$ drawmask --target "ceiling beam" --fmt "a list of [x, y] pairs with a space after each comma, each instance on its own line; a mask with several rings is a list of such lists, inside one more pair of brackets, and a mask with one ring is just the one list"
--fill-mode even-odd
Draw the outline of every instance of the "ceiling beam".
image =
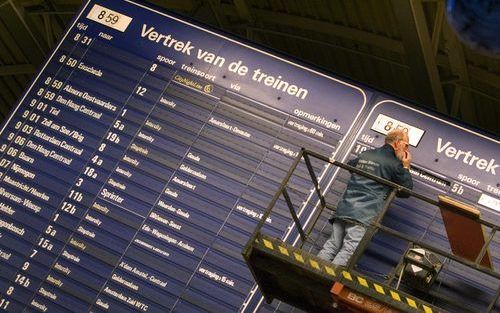
[[[448, 54], [448, 58], [452, 74], [457, 77], [461, 84], [467, 87], [471, 86], [468, 69], [463, 50], [462, 45], [456, 36], [447, 24], [443, 27], [443, 34], [445, 41], [445, 47]], [[462, 118], [468, 122], [473, 124], [477, 123], [477, 115], [475, 111], [473, 96], [468, 92], [458, 91], [456, 89], [450, 112], [452, 116], [457, 117], [460, 111], [462, 114]], [[455, 87], [461, 89], [461, 87], [457, 86]], [[459, 99], [455, 99], [458, 95]]]
[[434, 56], [436, 56], [438, 51], [438, 46], [440, 39], [441, 31], [445, 14], [445, 5], [444, 1], [440, 1], [436, 3], [436, 14], [433, 26], [432, 35], [432, 50], [434, 54]]
[[45, 33], [47, 45], [51, 48], [54, 44], [55, 39], [53, 35], [52, 28], [52, 23], [51, 19], [49, 15], [43, 15], [43, 19], [45, 28]]
[[496, 74], [494, 74], [491, 72], [486, 70], [472, 65], [468, 65], [467, 67], [469, 75], [474, 78], [491, 86], [491, 87], [495, 87], [499, 92], [500, 90], [500, 75]]
[[2, 55], [5, 59], [5, 56], [9, 57], [6, 63], [15, 64], [39, 64], [43, 60], [44, 56], [36, 47], [20, 22], [13, 11], [10, 5], [0, 7], [0, 15], [2, 18], [0, 21], [0, 37], [2, 41], [2, 46], [5, 44]]
[[227, 19], [226, 15], [222, 10], [220, 0], [207, 0], [209, 6], [217, 22], [219, 27], [228, 31], [230, 30], [231, 26]]
[[29, 15], [39, 15], [43, 16], [58, 15], [76, 15], [77, 11], [49, 11], [37, 10], [33, 10], [29, 9], [31, 10], [26, 10], [26, 14]]
[[24, 8], [15, 4], [13, 0], [9, 0], [10, 3], [13, 10], [27, 32], [32, 42], [40, 52], [44, 56], [49, 50], [48, 46], [47, 46], [38, 40], [39, 36], [38, 30], [33, 29], [27, 22], [25, 18], [26, 14]]
[[406, 56], [410, 66], [410, 76], [415, 90], [414, 95], [417, 101], [424, 105], [434, 105], [439, 112], [446, 114], [448, 111], [442, 87], [430, 36], [423, 7], [421, 0], [392, 0], [392, 4], [396, 18], [400, 28]]
[[475, 94], [488, 99], [494, 102], [496, 102], [500, 104], [500, 98], [496, 97], [495, 97], [480, 90], [472, 88], [471, 87], [460, 84], [460, 82], [453, 82], [453, 84], [457, 86], [457, 87]]
[[[285, 26], [322, 33], [371, 45], [401, 54], [404, 53], [404, 48], [401, 41], [370, 32], [339, 25], [304, 17], [279, 12], [275, 12], [267, 10], [252, 8], [251, 13], [260, 21]], [[227, 15], [240, 16], [235, 6], [226, 4], [221, 4], [224, 13]]]
[[[496, 74], [492, 72], [474, 65], [467, 64], [467, 70], [470, 78], [489, 85], [495, 88], [500, 91], [500, 75]], [[437, 57], [437, 64], [440, 66], [451, 70], [450, 60], [447, 55], [440, 53]], [[459, 82], [459, 78], [457, 77], [452, 80]], [[446, 83], [444, 80], [442, 83]]]
[[0, 66], [0, 76], [23, 75], [21, 74], [33, 74], [35, 71], [35, 66], [31, 64], [19, 64], [17, 65], [4, 65]]
[[0, 100], [5, 100], [3, 101], [6, 105], [6, 108], [4, 108], [3, 112], [9, 111], [11, 107], [15, 104], [17, 96], [13, 92], [5, 82], [4, 79], [0, 79], [0, 90], [3, 90], [0, 94]]
[[240, 18], [247, 22], [252, 23], [253, 23], [253, 17], [250, 11], [250, 10], [249, 6], [246, 0], [234, 0], [234, 4]]
[[[34, 6], [38, 6], [42, 5], [46, 3], [45, 0], [15, 0], [17, 1], [15, 2], [24, 7]], [[51, 1], [54, 5], [58, 5], [62, 4], [67, 5], [72, 5], [78, 8], [83, 5], [82, 4], [83, 0], [51, 0]]]

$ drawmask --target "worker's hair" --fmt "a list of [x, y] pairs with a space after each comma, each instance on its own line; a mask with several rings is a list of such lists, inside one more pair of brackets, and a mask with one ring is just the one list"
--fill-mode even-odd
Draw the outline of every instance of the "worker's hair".
[[405, 131], [401, 129], [394, 129], [387, 134], [385, 138], [385, 143], [388, 144], [395, 142], [399, 140], [403, 140], [405, 139], [407, 135]]

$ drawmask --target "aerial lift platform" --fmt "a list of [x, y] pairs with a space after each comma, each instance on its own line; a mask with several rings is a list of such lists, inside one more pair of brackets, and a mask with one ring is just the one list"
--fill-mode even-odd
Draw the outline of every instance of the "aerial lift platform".
[[[437, 201], [426, 197], [403, 187], [348, 165], [307, 150], [302, 149], [272, 200], [243, 251], [243, 255], [265, 299], [269, 304], [274, 298], [309, 312], [382, 312], [386, 313], [403, 312], [415, 312], [434, 313], [447, 311], [399, 289], [399, 282], [394, 286], [395, 275], [379, 281], [364, 275], [355, 269], [355, 265], [377, 232], [383, 232], [408, 242], [410, 246], [416, 246], [461, 264], [499, 280], [500, 276], [493, 268], [488, 248], [499, 227], [487, 221], [481, 219], [479, 211], [473, 207], [445, 196], [439, 196]], [[382, 212], [368, 228], [366, 234], [346, 267], [338, 267], [302, 249], [310, 234], [303, 230], [287, 189], [287, 184], [300, 162], [305, 162], [319, 201], [320, 211], [309, 231], [310, 233], [324, 208], [333, 209], [326, 203], [311, 162], [311, 157], [385, 184], [392, 188], [386, 199]], [[385, 226], [381, 222], [397, 193], [405, 193], [436, 206], [440, 209], [452, 252], [448, 252]], [[286, 201], [290, 213], [302, 242], [301, 246], [294, 246], [279, 239], [268, 236], [260, 232], [280, 196]], [[416, 265], [437, 275], [439, 271], [436, 264], [431, 266], [419, 263], [420, 258], [417, 252], [404, 257], [405, 264]], [[500, 285], [485, 312], [493, 312], [498, 305]], [[489, 236], [485, 238], [483, 227], [490, 229]], [[399, 281], [403, 275], [401, 271]]]

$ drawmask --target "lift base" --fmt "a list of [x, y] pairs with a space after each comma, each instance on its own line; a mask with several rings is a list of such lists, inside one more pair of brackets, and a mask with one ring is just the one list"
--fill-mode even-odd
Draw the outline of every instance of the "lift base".
[[[308, 312], [352, 312], [345, 309], [349, 307], [355, 312], [382, 312], [389, 313], [402, 312], [415, 313], [419, 312], [430, 313], [446, 312], [445, 311], [421, 300], [353, 272], [347, 272], [342, 267], [337, 267], [295, 247], [273, 238], [258, 234], [253, 244], [248, 244], [242, 253], [263, 295], [269, 304], [275, 298]], [[354, 301], [362, 301], [369, 306], [378, 306], [382, 311], [361, 311], [348, 301], [350, 295], [345, 291], [350, 291]], [[334, 283], [343, 285], [337, 296], [333, 291]], [[342, 298], [341, 290], [345, 287], [344, 298]], [[344, 310], [339, 310], [342, 306]]]

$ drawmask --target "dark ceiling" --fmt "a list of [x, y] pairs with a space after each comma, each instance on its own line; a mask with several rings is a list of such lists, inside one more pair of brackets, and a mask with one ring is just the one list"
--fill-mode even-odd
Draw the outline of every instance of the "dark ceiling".
[[[500, 59], [482, 55], [469, 49], [461, 43], [446, 22], [444, 0], [233, 0], [150, 0], [149, 2], [179, 14], [283, 53], [328, 71], [344, 76], [406, 99], [499, 136], [500, 127]], [[62, 35], [67, 24], [82, 4], [79, 0], [6, 0], [0, 3], [0, 119], [4, 118], [19, 97], [41, 63]]]

